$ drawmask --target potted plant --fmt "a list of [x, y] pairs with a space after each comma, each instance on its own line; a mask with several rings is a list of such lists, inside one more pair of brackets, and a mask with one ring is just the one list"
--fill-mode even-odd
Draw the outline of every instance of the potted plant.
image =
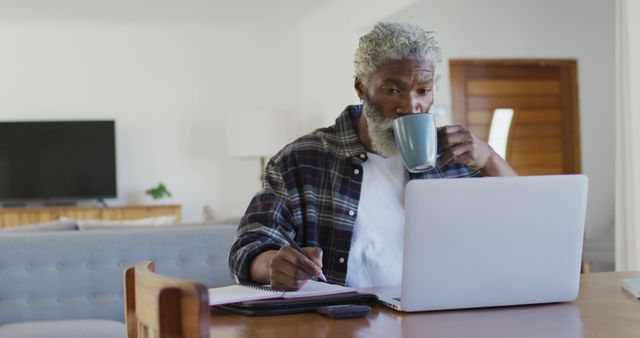
[[151, 197], [155, 203], [156, 202], [157, 202], [165, 197], [169, 197], [167, 198], [173, 197], [171, 193], [161, 181], [156, 187], [152, 187], [144, 192]]

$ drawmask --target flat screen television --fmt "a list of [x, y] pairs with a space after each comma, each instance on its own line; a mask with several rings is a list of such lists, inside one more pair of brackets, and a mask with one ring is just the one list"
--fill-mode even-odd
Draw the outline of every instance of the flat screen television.
[[0, 201], [70, 201], [84, 199], [116, 198], [115, 121], [39, 121], [37, 122], [0, 122]]

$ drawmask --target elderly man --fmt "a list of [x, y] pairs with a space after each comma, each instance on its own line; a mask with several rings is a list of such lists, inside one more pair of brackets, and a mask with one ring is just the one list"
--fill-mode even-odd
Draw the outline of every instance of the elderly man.
[[[355, 56], [355, 89], [363, 104], [348, 106], [339, 116], [333, 126], [319, 129], [294, 141], [273, 157], [267, 165], [263, 190], [254, 196], [239, 227], [229, 255], [230, 266], [238, 282], [256, 282], [291, 290], [299, 289], [307, 280], [325, 275], [329, 282], [358, 287], [393, 285], [400, 284], [401, 277], [404, 216], [403, 197], [405, 184], [411, 179], [426, 179], [515, 175], [510, 166], [485, 143], [460, 126], [446, 126], [438, 129], [438, 149], [440, 156], [437, 167], [420, 174], [409, 173], [404, 166], [392, 132], [392, 121], [399, 116], [427, 111], [432, 104], [436, 65], [441, 61], [441, 51], [435, 40], [429, 33], [413, 24], [378, 23], [371, 32], [361, 38]], [[305, 255], [290, 247], [278, 227], [282, 228], [304, 249]]]

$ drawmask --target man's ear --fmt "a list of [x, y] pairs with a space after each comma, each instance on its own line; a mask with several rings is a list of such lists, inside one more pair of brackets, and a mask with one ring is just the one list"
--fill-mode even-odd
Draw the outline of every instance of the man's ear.
[[362, 81], [359, 77], [355, 77], [354, 83], [354, 87], [357, 93], [358, 97], [362, 100], [364, 97], [365, 93], [365, 89], [364, 85]]

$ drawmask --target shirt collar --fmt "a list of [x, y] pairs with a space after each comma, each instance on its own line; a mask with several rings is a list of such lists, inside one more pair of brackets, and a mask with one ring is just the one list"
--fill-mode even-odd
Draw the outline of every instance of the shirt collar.
[[340, 156], [344, 158], [348, 158], [367, 153], [357, 134], [356, 124], [362, 113], [362, 105], [348, 105], [336, 120], [336, 126], [337, 136], [341, 146]]

